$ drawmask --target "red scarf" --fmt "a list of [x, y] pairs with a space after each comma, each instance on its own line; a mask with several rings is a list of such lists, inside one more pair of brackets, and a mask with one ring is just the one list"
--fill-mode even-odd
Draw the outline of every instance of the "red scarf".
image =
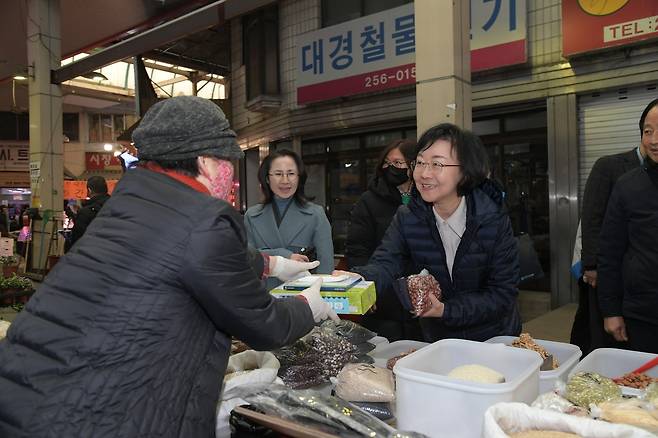
[[210, 195], [209, 190], [202, 184], [193, 177], [186, 175], [180, 173], [175, 170], [171, 169], [165, 169], [161, 167], [161, 166], [154, 162], [148, 162], [145, 164], [145, 168], [154, 172], [166, 175], [188, 186], [197, 191], [205, 194]]

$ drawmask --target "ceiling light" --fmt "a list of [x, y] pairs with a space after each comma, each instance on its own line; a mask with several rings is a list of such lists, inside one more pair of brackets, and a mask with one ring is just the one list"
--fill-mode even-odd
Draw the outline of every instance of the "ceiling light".
[[105, 151], [109, 151], [108, 152], [113, 150], [113, 145], [109, 143], [105, 143], [103, 147]]

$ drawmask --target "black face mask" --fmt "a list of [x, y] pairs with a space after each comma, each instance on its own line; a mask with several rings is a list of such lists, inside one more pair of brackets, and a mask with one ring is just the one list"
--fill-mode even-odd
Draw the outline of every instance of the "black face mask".
[[408, 181], [409, 179], [408, 173], [408, 169], [400, 169], [393, 166], [388, 166], [390, 167], [385, 168], [383, 173], [384, 177], [388, 184], [396, 187]]

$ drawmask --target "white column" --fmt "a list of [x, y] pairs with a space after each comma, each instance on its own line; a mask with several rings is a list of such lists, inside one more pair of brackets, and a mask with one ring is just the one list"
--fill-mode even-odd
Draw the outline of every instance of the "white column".
[[[50, 83], [51, 70], [60, 66], [61, 57], [60, 20], [60, 0], [28, 0], [27, 29], [27, 52], [29, 79], [29, 112], [30, 164], [32, 171], [31, 189], [32, 193], [31, 206], [39, 208], [42, 216], [47, 209], [60, 213], [63, 209], [63, 148], [62, 125], [62, 106], [61, 87]], [[40, 235], [36, 235], [33, 247], [33, 268], [44, 268], [48, 241], [44, 240], [45, 249], [41, 250]], [[41, 225], [37, 224], [34, 230], [41, 230]], [[50, 225], [45, 228], [48, 233], [52, 230]]]
[[441, 122], [450, 122], [467, 129], [471, 128], [472, 119], [471, 108], [470, 39], [469, 24], [470, 4], [468, 0], [449, 1], [445, 0], [414, 0], [415, 16], [416, 48], [416, 74], [417, 128], [419, 136], [427, 129]]

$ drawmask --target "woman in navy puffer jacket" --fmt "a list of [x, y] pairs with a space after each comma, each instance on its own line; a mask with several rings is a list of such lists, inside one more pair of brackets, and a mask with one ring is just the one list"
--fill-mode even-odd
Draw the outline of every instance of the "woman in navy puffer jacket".
[[[441, 124], [430, 129], [419, 139], [416, 151], [417, 157], [413, 173], [415, 188], [412, 201], [398, 210], [382, 242], [366, 265], [353, 270], [368, 280], [374, 280], [378, 291], [388, 290], [403, 273], [404, 268], [410, 264], [414, 273], [425, 269], [438, 280], [442, 293], [441, 301], [432, 298], [432, 308], [419, 316], [424, 337], [431, 342], [446, 338], [458, 338], [482, 341], [501, 335], [518, 335], [522, 328], [517, 306], [519, 267], [518, 249], [509, 218], [503, 206], [503, 194], [493, 182], [487, 179], [488, 169], [486, 152], [478, 137], [451, 124]], [[409, 309], [409, 300], [405, 290], [400, 297]]]

